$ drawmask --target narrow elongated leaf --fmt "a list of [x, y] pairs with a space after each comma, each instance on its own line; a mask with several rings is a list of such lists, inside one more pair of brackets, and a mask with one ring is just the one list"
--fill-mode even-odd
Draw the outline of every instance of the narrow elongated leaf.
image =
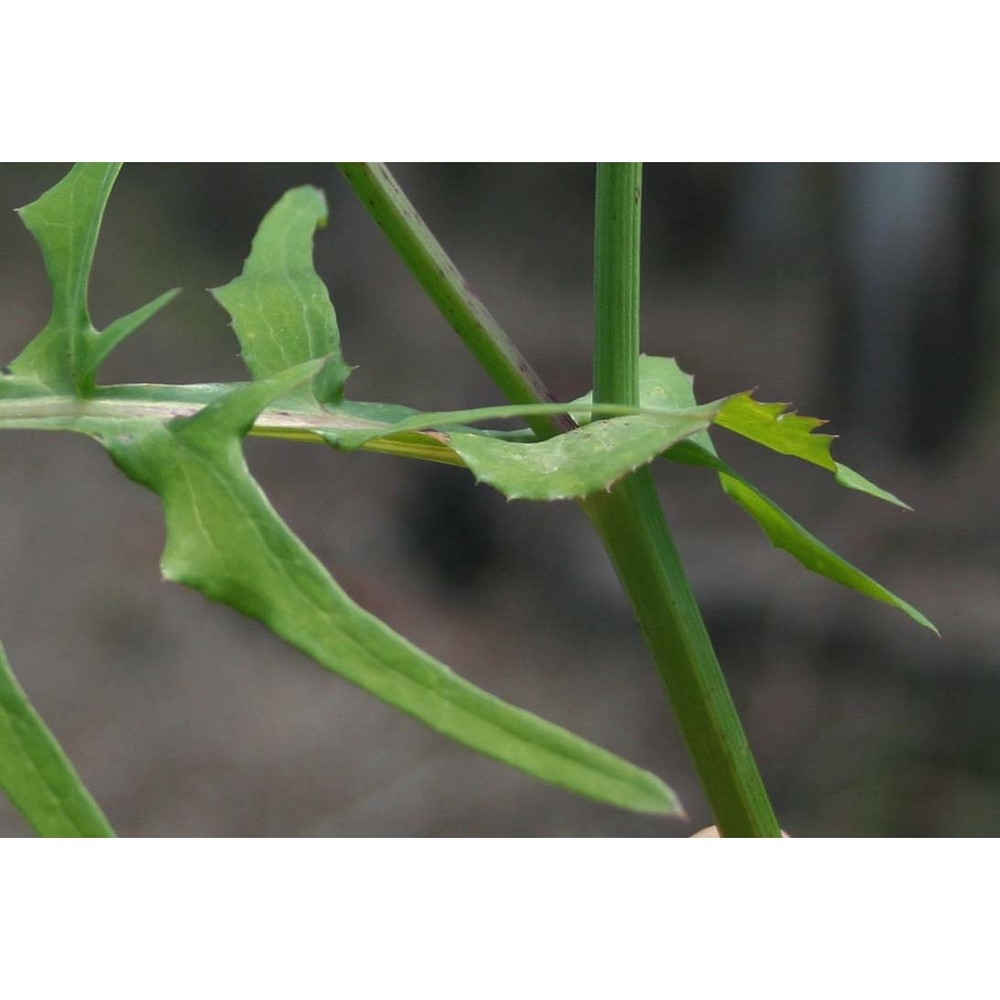
[[0, 646], [0, 786], [16, 807], [40, 835], [52, 837], [114, 837], [112, 828], [74, 769], [56, 739], [32, 706], [11, 670], [2, 646]]
[[881, 499], [905, 510], [912, 511], [911, 507], [899, 498], [868, 480], [842, 463], [837, 463], [835, 479], [841, 486], [867, 493], [872, 496]]
[[95, 374], [100, 365], [115, 348], [142, 325], [155, 315], [179, 294], [180, 289], [173, 289], [164, 293], [151, 302], [122, 317], [108, 325], [103, 332], [98, 335], [93, 345], [90, 359], [91, 377]]
[[337, 403], [343, 398], [343, 385], [351, 370], [342, 359], [336, 316], [325, 285], [313, 268], [312, 243], [314, 230], [326, 221], [327, 211], [324, 194], [314, 187], [301, 187], [287, 192], [262, 220], [241, 276], [211, 292], [230, 315], [246, 363], [255, 378], [267, 377], [313, 359], [327, 359], [312, 389], [320, 403]]
[[670, 790], [652, 775], [565, 730], [483, 692], [405, 640], [353, 602], [275, 512], [245, 466], [240, 440], [266, 403], [287, 393], [317, 372], [318, 364], [310, 364], [230, 391], [192, 417], [175, 419], [137, 436], [131, 434], [105, 442], [114, 460], [130, 477], [156, 491], [163, 500], [167, 523], [167, 543], [162, 562], [163, 574], [266, 623], [271, 630], [321, 664], [455, 740], [546, 781], [600, 801], [637, 811], [676, 813], [680, 807]]
[[775, 547], [785, 550], [806, 568], [858, 592], [898, 608], [920, 624], [938, 634], [938, 630], [921, 612], [844, 559], [814, 536], [751, 483], [705, 447], [692, 441], [686, 441], [671, 449], [667, 457], [675, 461], [710, 468], [718, 472], [725, 492], [757, 522]]

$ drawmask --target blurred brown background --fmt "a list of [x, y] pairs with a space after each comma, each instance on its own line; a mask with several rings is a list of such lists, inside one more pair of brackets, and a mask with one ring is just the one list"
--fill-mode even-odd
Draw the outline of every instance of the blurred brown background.
[[[994, 836], [1000, 833], [1000, 530], [995, 512], [1000, 246], [1000, 172], [993, 166], [941, 164], [647, 164], [644, 177], [643, 349], [677, 357], [704, 399], [747, 388], [831, 420], [837, 455], [917, 508], [909, 514], [836, 487], [826, 473], [716, 434], [722, 453], [827, 543], [929, 615], [943, 631], [940, 641], [898, 612], [810, 575], [776, 551], [705, 471], [658, 463], [664, 503], [783, 826], [799, 836]], [[248, 459], [276, 507], [358, 601], [470, 679], [655, 771], [682, 795], [692, 824], [629, 815], [550, 788], [449, 742], [315, 666], [256, 624], [158, 577], [163, 528], [157, 499], [120, 475], [96, 444], [75, 435], [5, 432], [0, 440], [0, 633], [15, 671], [123, 836], [684, 836], [710, 821], [657, 676], [599, 544], [575, 506], [508, 504], [458, 470], [292, 443], [249, 441]], [[225, 314], [204, 291], [237, 275], [260, 217], [288, 187], [310, 182], [326, 190], [331, 221], [317, 236], [316, 261], [338, 311], [351, 396], [437, 409], [502, 402], [330, 164], [126, 165], [109, 204], [91, 286], [91, 310], [98, 328], [174, 285], [185, 293], [109, 359], [102, 381], [217, 381], [245, 377]], [[591, 358], [593, 165], [393, 164], [397, 178], [480, 295], [560, 399], [587, 391]], [[0, 353], [9, 361], [46, 321], [49, 297], [39, 252], [13, 212], [59, 179], [69, 165], [0, 166]], [[6, 800], [0, 802], [0, 835], [23, 836], [28, 829]]]

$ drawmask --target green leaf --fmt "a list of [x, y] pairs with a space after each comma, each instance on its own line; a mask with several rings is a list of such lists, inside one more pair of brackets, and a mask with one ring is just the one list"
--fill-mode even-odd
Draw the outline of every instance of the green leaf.
[[113, 837], [114, 831], [75, 771], [56, 739], [32, 706], [11, 670], [2, 646], [0, 646], [0, 785], [13, 804], [40, 835], [51, 837]]
[[179, 294], [180, 289], [173, 289], [164, 293], [151, 302], [111, 323], [96, 339], [92, 346], [90, 358], [90, 388], [93, 388], [93, 377], [99, 367], [118, 345], [156, 314]]
[[912, 509], [898, 498], [847, 467], [833, 460], [830, 449], [836, 436], [812, 433], [827, 422], [817, 418], [805, 417], [790, 411], [788, 403], [766, 403], [755, 400], [749, 393], [743, 393], [729, 398], [716, 419], [718, 425], [785, 455], [796, 457], [834, 472], [837, 483], [847, 488], [863, 492], [907, 510]]
[[324, 194], [314, 187], [301, 187], [287, 192], [265, 217], [258, 230], [241, 276], [211, 292], [230, 315], [246, 363], [255, 378], [267, 377], [314, 359], [328, 359], [312, 387], [318, 402], [336, 404], [343, 398], [343, 385], [351, 370], [341, 357], [338, 325], [328, 291], [313, 267], [312, 237], [317, 227], [326, 222], [327, 210]]
[[[798, 458], [834, 472], [836, 481], [842, 486], [863, 492], [907, 510], [911, 509], [900, 499], [833, 459], [830, 451], [834, 436], [813, 432], [826, 421], [789, 412], [788, 403], [767, 403], [756, 401], [748, 391], [727, 397], [715, 421], [716, 424], [780, 453]], [[685, 408], [696, 404], [692, 377], [681, 370], [674, 359], [646, 356], [640, 356], [640, 399], [643, 406]], [[692, 440], [714, 452], [709, 436], [695, 435]]]
[[437, 432], [436, 444], [453, 452], [477, 477], [509, 498], [542, 501], [578, 498], [609, 487], [624, 476], [651, 461], [675, 443], [710, 426], [724, 401], [683, 409], [639, 412], [633, 407], [607, 405], [595, 407], [589, 403], [515, 405], [436, 413], [414, 413], [388, 426], [338, 430], [323, 434], [333, 446], [350, 450], [379, 441], [476, 420], [532, 416], [574, 411], [627, 414], [610, 420], [602, 419], [544, 441], [520, 442], [470, 428]]
[[[715, 469], [726, 494], [755, 519], [775, 547], [785, 550], [806, 568], [860, 593], [898, 608], [920, 624], [937, 633], [937, 629], [923, 614], [837, 554], [809, 532], [747, 480], [718, 457], [709, 435], [705, 433], [695, 435], [670, 449], [665, 455], [669, 460]], [[722, 414], [729, 408], [726, 426], [771, 447], [830, 468], [823, 458], [824, 451], [829, 459], [829, 437], [810, 433], [821, 421], [786, 413], [786, 404], [760, 404], [744, 394], [723, 401]], [[643, 405], [689, 405], [694, 402], [693, 379], [681, 371], [674, 359], [645, 357], [640, 358], [640, 397]], [[839, 482], [903, 505], [898, 500], [844, 467], [833, 463]]]
[[742, 393], [729, 398], [716, 419], [718, 425], [783, 454], [798, 457], [835, 472], [837, 465], [830, 453], [830, 446], [836, 437], [812, 432], [827, 422], [816, 418], [804, 417], [790, 410], [789, 403], [766, 403], [755, 400], [750, 393]]
[[718, 472], [725, 492], [757, 522], [775, 547], [785, 550], [806, 568], [862, 594], [891, 605], [906, 613], [915, 621], [939, 635], [938, 630], [922, 613], [841, 557], [809, 532], [745, 478], [716, 456], [712, 451], [693, 441], [686, 441], [673, 448], [666, 457], [682, 463], [710, 468]]
[[88, 284], [97, 238], [106, 203], [121, 164], [76, 164], [64, 179], [34, 202], [19, 210], [19, 215], [40, 246], [53, 292], [53, 305], [49, 321], [43, 330], [10, 366], [15, 375], [35, 378], [48, 386], [66, 391], [77, 391], [87, 369], [90, 342], [97, 336], [90, 319], [87, 302]]
[[272, 631], [322, 665], [459, 742], [553, 784], [606, 803], [642, 812], [677, 813], [681, 809], [672, 793], [658, 778], [544, 720], [511, 706], [468, 683], [354, 603], [275, 512], [245, 466], [240, 439], [263, 408], [315, 374], [320, 364], [314, 362], [225, 393], [192, 417], [178, 418], [137, 435], [130, 433], [105, 442], [114, 460], [130, 477], [156, 491], [164, 501], [168, 540], [162, 562], [164, 575], [264, 622]]
[[175, 289], [109, 326], [103, 334], [94, 329], [88, 310], [88, 286], [96, 244], [107, 200], [122, 164], [77, 164], [60, 182], [34, 202], [19, 210], [21, 219], [40, 245], [53, 292], [53, 308], [47, 325], [9, 366], [15, 378], [35, 381], [52, 390], [79, 396], [93, 393], [97, 368], [116, 346], [176, 295]]
[[550, 500], [579, 498], [610, 487], [625, 475], [648, 463], [676, 443], [708, 427], [717, 413], [721, 402], [674, 413], [654, 416], [625, 416], [607, 420], [596, 420], [582, 427], [540, 442], [522, 443], [501, 440], [474, 434], [451, 434], [450, 444], [479, 480], [493, 486], [510, 499]]
[[905, 510], [912, 511], [913, 508], [891, 493], [879, 487], [842, 463], [837, 463], [835, 480], [842, 486], [863, 492], [899, 507]]

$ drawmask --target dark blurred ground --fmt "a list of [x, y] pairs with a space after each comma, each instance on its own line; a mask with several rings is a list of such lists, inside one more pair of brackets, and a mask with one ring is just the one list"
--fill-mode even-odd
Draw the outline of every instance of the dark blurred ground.
[[[1000, 175], [995, 167], [941, 165], [666, 164], [645, 167], [643, 349], [677, 357], [705, 399], [747, 388], [831, 420], [839, 457], [913, 504], [912, 515], [838, 489], [824, 472], [717, 437], [724, 454], [826, 542], [928, 614], [943, 631], [940, 641], [896, 612], [806, 573], [769, 543], [705, 472], [659, 463], [664, 502], [783, 825], [800, 836], [993, 836], [1000, 832], [1000, 531], [995, 509]], [[313, 665], [254, 623], [158, 578], [163, 532], [157, 500], [119, 475], [96, 444], [70, 435], [3, 433], [0, 472], [0, 632], [15, 670], [123, 836], [684, 836], [710, 821], [656, 675], [598, 542], [575, 506], [510, 504], [451, 469], [285, 443], [250, 441], [247, 455], [272, 501], [357, 600], [469, 678], [656, 771], [682, 794], [693, 824], [637, 817], [573, 798], [459, 748]], [[330, 286], [352, 375], [349, 395], [438, 409], [501, 401], [330, 165], [127, 165], [113, 194], [98, 252], [90, 304], [98, 327], [174, 285], [186, 293], [108, 360], [103, 381], [212, 381], [244, 377], [226, 316], [203, 290], [238, 274], [258, 220], [287, 187], [312, 182], [328, 192], [330, 224], [317, 238], [317, 269]], [[482, 298], [561, 399], [587, 391], [590, 367], [593, 170], [591, 165], [395, 165], [396, 176]], [[39, 254], [15, 214], [0, 214], [0, 351], [8, 360], [45, 323], [49, 299]], [[0, 205], [15, 209], [61, 178], [66, 166], [0, 166]], [[22, 835], [27, 827], [0, 801], [0, 834]]]

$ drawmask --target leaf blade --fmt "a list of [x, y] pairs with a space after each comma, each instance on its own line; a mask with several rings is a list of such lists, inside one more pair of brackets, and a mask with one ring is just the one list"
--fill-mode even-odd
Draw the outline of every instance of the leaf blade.
[[180, 293], [180, 288], [175, 288], [163, 293], [155, 299], [109, 324], [95, 339], [90, 353], [89, 364], [89, 389], [93, 388], [97, 369], [118, 345], [167, 305]]
[[796, 521], [748, 480], [706, 448], [690, 440], [677, 446], [668, 453], [667, 458], [686, 464], [707, 467], [719, 473], [725, 493], [757, 522], [774, 546], [787, 552], [807, 569], [857, 592], [897, 608], [921, 625], [939, 635], [937, 627], [917, 609], [896, 595], [832, 550]]
[[52, 311], [46, 326], [10, 365], [15, 375], [34, 378], [47, 385], [61, 390], [78, 392], [90, 373], [89, 353], [96, 334], [91, 322], [87, 301], [89, 277], [101, 221], [110, 192], [121, 167], [120, 163], [76, 164], [60, 182], [18, 213], [40, 247], [53, 293]]
[[[841, 463], [834, 461], [830, 449], [836, 436], [815, 433], [816, 429], [824, 425], [826, 421], [789, 412], [788, 403], [768, 403], [757, 401], [748, 391], [728, 397], [715, 421], [718, 425], [779, 453], [804, 460], [834, 473], [837, 483], [843, 487], [859, 491], [907, 510], [912, 509], [901, 500]], [[644, 355], [640, 357], [640, 399], [643, 406], [685, 408], [696, 404], [692, 377], [681, 370], [675, 359]], [[691, 440], [715, 453], [709, 434], [695, 434]]]
[[809, 462], [834, 473], [835, 481], [842, 487], [862, 492], [906, 510], [912, 509], [897, 497], [833, 458], [830, 448], [836, 439], [833, 435], [815, 433], [816, 429], [825, 425], [826, 421], [816, 418], [803, 416], [790, 410], [788, 403], [766, 403], [754, 399], [750, 393], [741, 393], [728, 399], [716, 421], [718, 425], [779, 453]]
[[[718, 473], [724, 492], [757, 522], [774, 547], [784, 550], [807, 569], [848, 588], [901, 610], [919, 624], [938, 634], [937, 628], [917, 609], [893, 593], [825, 545], [744, 477], [718, 457], [708, 432], [693, 435], [668, 450], [663, 457], [680, 463], [710, 468]], [[747, 429], [761, 437], [760, 444], [777, 437], [781, 446], [802, 451], [797, 457], [818, 456], [830, 447], [824, 436], [811, 433], [822, 421], [786, 413], [786, 404], [761, 404], [744, 394], [723, 401], [722, 413], [728, 406], [731, 423], [747, 418]], [[640, 395], [643, 405], [690, 405], [694, 400], [693, 379], [681, 370], [673, 359], [643, 356], [640, 360]], [[843, 485], [859, 488], [905, 507], [900, 501], [852, 471], [833, 463], [839, 480], [844, 479]], [[787, 434], [775, 428], [783, 414], [789, 429]]]
[[0, 644], [0, 786], [18, 810], [40, 835], [48, 837], [114, 837], [114, 831], [78, 775], [56, 739], [31, 704], [12, 671], [2, 646]]
[[266, 215], [257, 232], [241, 275], [210, 292], [229, 314], [246, 363], [254, 378], [265, 378], [308, 361], [323, 358], [328, 360], [312, 387], [320, 403], [337, 403], [343, 398], [343, 385], [351, 371], [341, 355], [339, 328], [328, 291], [314, 268], [312, 243], [315, 230], [326, 221], [327, 209], [324, 194], [316, 188], [305, 186], [288, 191]]
[[545, 781], [600, 801], [637, 811], [676, 814], [681, 810], [675, 796], [658, 778], [551, 723], [505, 703], [470, 684], [355, 604], [279, 517], [246, 468], [239, 440], [261, 407], [315, 373], [316, 365], [309, 365], [233, 390], [192, 417], [175, 420], [141, 435], [118, 438], [106, 443], [115, 461], [132, 478], [152, 488], [163, 498], [167, 522], [167, 543], [162, 562], [164, 575], [263, 622], [274, 632], [320, 664], [449, 737]]
[[741, 393], [729, 398], [716, 419], [717, 424], [782, 454], [797, 457], [836, 473], [837, 465], [829, 451], [835, 439], [833, 435], [815, 433], [816, 429], [827, 423], [821, 419], [802, 416], [790, 410], [790, 404], [779, 402], [766, 403], [757, 400], [749, 393]]
[[580, 498], [610, 487], [628, 474], [645, 465], [681, 440], [705, 430], [711, 425], [720, 404], [716, 403], [669, 415], [649, 416], [628, 416], [590, 422], [584, 426], [539, 442], [524, 443], [471, 434], [451, 434], [449, 442], [478, 480], [494, 487], [510, 499], [545, 501]]

